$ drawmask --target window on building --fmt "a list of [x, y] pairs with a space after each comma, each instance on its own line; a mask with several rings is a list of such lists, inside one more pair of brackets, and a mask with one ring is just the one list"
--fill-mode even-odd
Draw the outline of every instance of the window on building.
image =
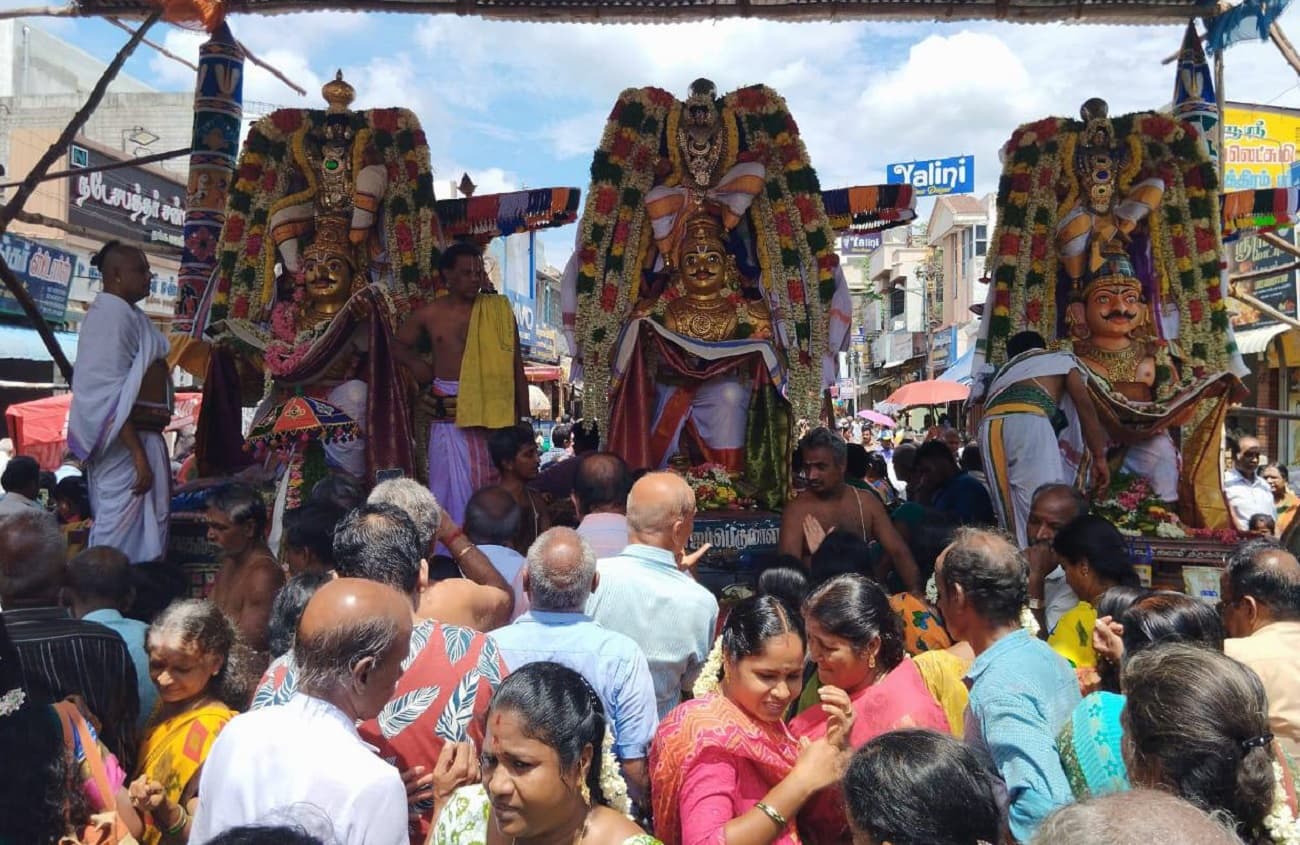
[[961, 236], [962, 262], [964, 266], [968, 265], [971, 260], [974, 256], [974, 234], [971, 228], [962, 229]]
[[890, 290], [890, 314], [891, 318], [901, 316], [905, 313], [907, 292], [905, 288], [901, 286]]
[[975, 228], [975, 256], [985, 256], [987, 252], [987, 238], [988, 234], [986, 225], [977, 225]]

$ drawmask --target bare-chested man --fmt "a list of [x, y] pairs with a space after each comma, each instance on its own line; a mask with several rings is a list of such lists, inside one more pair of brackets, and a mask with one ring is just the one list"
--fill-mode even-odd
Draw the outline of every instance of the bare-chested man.
[[[485, 274], [481, 250], [469, 243], [456, 243], [441, 254], [440, 265], [449, 293], [412, 314], [400, 329], [395, 355], [412, 373], [420, 385], [429, 387], [421, 399], [421, 406], [432, 418], [428, 447], [430, 490], [456, 523], [463, 523], [465, 505], [474, 491], [494, 480], [486, 443], [486, 429], [505, 427], [529, 418], [528, 395], [517, 328], [507, 299], [494, 296]], [[513, 379], [482, 378], [483, 396], [461, 395], [461, 381], [471, 374], [461, 372], [467, 355], [476, 368], [502, 348], [513, 348]], [[416, 350], [423, 338], [432, 346], [432, 364]], [[503, 336], [488, 337], [470, 334], [473, 323]], [[500, 395], [486, 396], [491, 391], [500, 391]]]
[[207, 509], [208, 539], [222, 550], [221, 567], [214, 581], [210, 598], [235, 625], [244, 643], [255, 651], [264, 652], [269, 648], [269, 623], [273, 601], [285, 579], [281, 568], [264, 540], [268, 509], [256, 491], [246, 485], [232, 484], [218, 490], [209, 500]]
[[922, 590], [918, 570], [909, 549], [893, 526], [878, 497], [847, 485], [844, 481], [848, 444], [828, 428], [815, 428], [798, 442], [808, 487], [784, 508], [778, 552], [800, 558], [807, 567], [811, 559], [810, 537], [816, 544], [824, 534], [836, 530], [852, 533], [869, 542], [876, 539], [883, 548], [888, 560], [910, 593], [920, 595]]
[[[978, 440], [994, 508], [1003, 529], [1015, 535], [1021, 548], [1029, 546], [1026, 529], [1033, 493], [1045, 484], [1075, 484], [1074, 464], [1090, 462], [1090, 480], [1095, 489], [1102, 490], [1110, 483], [1106, 457], [1107, 437], [1086, 384], [1084, 365], [1070, 352], [1049, 352], [1041, 335], [1026, 331], [1007, 339], [1007, 361], [993, 379], [984, 397]], [[1059, 439], [1073, 428], [1070, 438], [1080, 437], [1089, 452], [1067, 461]]]

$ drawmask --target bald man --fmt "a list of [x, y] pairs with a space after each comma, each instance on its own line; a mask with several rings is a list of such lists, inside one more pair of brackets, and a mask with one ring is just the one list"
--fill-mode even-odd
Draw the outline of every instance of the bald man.
[[382, 759], [357, 735], [356, 722], [376, 717], [393, 694], [409, 648], [412, 630], [410, 598], [388, 586], [365, 579], [341, 578], [323, 585], [311, 598], [301, 618], [293, 651], [298, 668], [298, 693], [284, 705], [252, 711], [232, 719], [215, 742], [202, 770], [199, 801], [188, 842], [201, 845], [229, 829], [270, 819], [299, 822], [309, 830], [328, 820], [334, 841], [344, 845], [405, 845], [408, 841], [406, 790], [398, 770]]
[[688, 571], [697, 555], [685, 556], [685, 548], [693, 531], [696, 508], [693, 492], [683, 479], [671, 472], [656, 472], [645, 475], [631, 488], [627, 508], [629, 544], [621, 554], [599, 561], [600, 588], [587, 603], [587, 614], [603, 627], [624, 634], [640, 645], [650, 665], [660, 719], [681, 702], [683, 692], [689, 692], [710, 650], [718, 615], [717, 602], [709, 591], [697, 583]]
[[1268, 697], [1270, 729], [1286, 750], [1294, 756], [1300, 752], [1300, 564], [1296, 557], [1270, 540], [1253, 540], [1239, 546], [1229, 557], [1221, 578], [1222, 613], [1228, 638], [1225, 642], [1224, 652], [1253, 670], [1262, 681]]
[[68, 424], [68, 448], [84, 463], [95, 520], [88, 539], [88, 546], [110, 546], [124, 553], [134, 564], [161, 560], [166, 552], [171, 486], [170, 460], [162, 433], [172, 418], [173, 390], [166, 361], [169, 340], [136, 305], [149, 294], [153, 274], [143, 251], [111, 241], [91, 260], [103, 277], [103, 288], [90, 307], [80, 329], [78, 361], [72, 381], [73, 395]]

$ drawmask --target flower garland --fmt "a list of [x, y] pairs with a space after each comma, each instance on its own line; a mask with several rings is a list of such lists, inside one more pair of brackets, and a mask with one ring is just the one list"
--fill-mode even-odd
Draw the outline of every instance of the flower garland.
[[714, 463], [705, 463], [691, 468], [682, 475], [695, 496], [697, 506], [701, 511], [724, 510], [739, 510], [754, 506], [753, 500], [741, 496], [736, 489], [733, 476], [724, 466]]
[[[730, 93], [721, 102], [726, 141], [724, 165], [743, 159], [761, 160], [766, 166], [766, 186], [749, 211], [758, 239], [756, 250], [774, 322], [787, 350], [788, 395], [796, 417], [816, 418], [821, 408], [821, 358], [827, 344], [830, 303], [834, 294], [837, 259], [817, 177], [784, 99], [765, 86], [753, 86]], [[637, 298], [652, 241], [644, 197], [661, 173], [667, 185], [680, 181], [683, 169], [673, 145], [681, 106], [671, 93], [655, 88], [624, 90], [613, 108], [592, 163], [592, 175], [578, 237], [577, 305], [576, 324], [587, 388], [584, 403], [590, 417], [607, 420], [612, 348]]]
[[[1228, 319], [1220, 282], [1222, 248], [1221, 225], [1215, 201], [1218, 178], [1201, 145], [1194, 127], [1154, 112], [1117, 117], [1111, 122], [1128, 155], [1118, 178], [1121, 197], [1138, 179], [1159, 176], [1167, 186], [1160, 206], [1148, 215], [1155, 281], [1161, 302], [1174, 302], [1180, 314], [1178, 355], [1188, 367], [1178, 378], [1166, 378], [1158, 385], [1164, 398], [1194, 378], [1228, 369], [1233, 351], [1227, 332]], [[1049, 339], [1056, 338], [1058, 259], [1055, 235], [1058, 220], [1079, 202], [1080, 188], [1072, 168], [1078, 137], [1084, 125], [1078, 121], [1049, 118], [1019, 127], [1003, 149], [1004, 167], [998, 194], [998, 224], [993, 234], [987, 267], [993, 286], [993, 307], [985, 343], [988, 362], [996, 366], [1005, 359], [1004, 341], [1018, 330], [1033, 329]], [[1166, 350], [1159, 352], [1165, 376], [1172, 376]]]
[[702, 698], [719, 690], [721, 681], [723, 666], [723, 659], [722, 638], [718, 635], [692, 687], [692, 694], [694, 698]]
[[[1021, 608], [1018, 619], [1020, 627], [1029, 633], [1032, 638], [1037, 638], [1041, 630], [1038, 620], [1027, 605]], [[936, 607], [939, 600], [936, 581], [936, 577], [933, 573], [927, 582], [925, 589], [925, 595], [927, 602]]]
[[626, 782], [621, 773], [620, 765], [613, 752], [614, 742], [613, 731], [608, 722], [601, 748], [601, 772], [599, 784], [607, 806], [632, 819], [632, 806]]
[[[226, 219], [218, 245], [217, 284], [212, 320], [232, 318], [261, 322], [269, 318], [274, 303], [276, 248], [268, 228], [271, 215], [280, 208], [311, 201], [317, 190], [315, 175], [307, 159], [306, 140], [322, 131], [326, 113], [321, 110], [280, 109], [255, 123], [246, 139], [227, 202]], [[437, 226], [434, 211], [432, 176], [426, 138], [414, 113], [404, 109], [379, 109], [349, 113], [353, 133], [352, 161], [354, 174], [367, 165], [384, 165], [388, 180], [377, 223], [392, 274], [393, 293], [403, 302], [418, 302], [432, 285], [432, 250]]]
[[1093, 513], [1108, 520], [1125, 536], [1134, 537], [1144, 536], [1168, 539], [1181, 539], [1188, 536], [1176, 513], [1166, 507], [1167, 503], [1157, 497], [1148, 479], [1142, 476], [1126, 472], [1117, 472], [1113, 478], [1104, 498], [1094, 502]]
[[1275, 760], [1272, 764], [1275, 780], [1272, 806], [1262, 825], [1276, 845], [1300, 845], [1300, 826], [1293, 811], [1285, 785], [1285, 774], [1280, 763]]

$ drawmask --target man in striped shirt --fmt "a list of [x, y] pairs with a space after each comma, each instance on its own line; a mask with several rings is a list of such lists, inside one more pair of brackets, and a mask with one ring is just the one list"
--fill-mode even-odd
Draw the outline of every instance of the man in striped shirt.
[[136, 725], [139, 709], [135, 671], [125, 642], [117, 633], [103, 625], [73, 618], [67, 609], [59, 606], [58, 595], [66, 562], [66, 544], [53, 515], [43, 511], [0, 517], [0, 615], [21, 661], [26, 693], [32, 701], [51, 704], [69, 696], [80, 696], [100, 725], [100, 737], [127, 771], [133, 771], [136, 752]]

